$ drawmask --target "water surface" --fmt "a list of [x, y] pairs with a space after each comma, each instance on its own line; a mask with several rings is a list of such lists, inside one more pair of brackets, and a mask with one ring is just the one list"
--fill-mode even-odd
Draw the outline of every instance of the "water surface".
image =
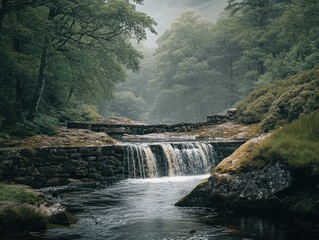
[[[293, 219], [247, 216], [239, 216], [228, 211], [218, 212], [212, 209], [198, 208], [183, 208], [175, 207], [174, 203], [196, 186], [200, 181], [209, 176], [168, 177], [152, 179], [131, 179], [122, 181], [106, 186], [102, 186], [97, 189], [89, 188], [67, 187], [56, 189], [59, 195], [57, 199], [68, 205], [75, 211], [79, 221], [70, 228], [62, 229], [52, 229], [43, 234], [33, 234], [22, 239], [49, 239], [114, 240], [141, 240], [196, 239], [200, 240], [213, 239], [219, 240], [238, 239], [318, 239], [318, 230], [312, 224], [301, 224]], [[6, 238], [10, 240], [19, 238]]]

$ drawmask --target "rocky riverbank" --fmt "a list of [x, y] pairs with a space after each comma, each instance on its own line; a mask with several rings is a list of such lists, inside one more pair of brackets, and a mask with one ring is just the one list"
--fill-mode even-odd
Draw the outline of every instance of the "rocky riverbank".
[[293, 182], [292, 174], [284, 164], [277, 163], [273, 165], [268, 165], [261, 169], [256, 169], [252, 171], [247, 171], [242, 168], [242, 164], [243, 158], [247, 157], [254, 148], [267, 138], [266, 135], [258, 138], [251, 140], [239, 148], [230, 156], [222, 161], [213, 171], [210, 177], [199, 185], [188, 195], [175, 204], [178, 206], [203, 206], [239, 209], [247, 209], [276, 208], [280, 206], [280, 199], [275, 195], [291, 186]]
[[21, 185], [14, 185], [0, 184], [0, 234], [4, 234], [13, 235], [25, 232], [34, 231], [41, 231], [46, 229], [51, 225], [69, 226], [70, 224], [75, 223], [76, 219], [70, 214], [64, 206], [48, 198], [27, 186]]
[[314, 113], [288, 125], [270, 134], [253, 139], [249, 141], [236, 150], [233, 154], [226, 158], [213, 169], [210, 177], [196, 187], [193, 191], [176, 203], [177, 206], [206, 207], [212, 207], [232, 209], [240, 211], [253, 211], [257, 214], [262, 212], [282, 214], [291, 214], [307, 218], [318, 219], [319, 215], [319, 188], [318, 167], [319, 163], [317, 154], [318, 150], [318, 137], [316, 133], [318, 130], [317, 119], [318, 121], [318, 113]]

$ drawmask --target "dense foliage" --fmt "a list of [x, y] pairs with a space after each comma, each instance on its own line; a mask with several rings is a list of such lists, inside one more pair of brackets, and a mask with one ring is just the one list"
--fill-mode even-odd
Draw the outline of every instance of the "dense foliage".
[[18, 0], [2, 0], [0, 6], [0, 121], [5, 125], [25, 121], [34, 122], [43, 115], [50, 117], [55, 117], [55, 112], [63, 112], [73, 108], [75, 102], [96, 104], [103, 99], [109, 99], [116, 84], [126, 79], [126, 69], [138, 70], [139, 60], [142, 56], [132, 45], [131, 40], [134, 39], [138, 42], [146, 38], [146, 29], [155, 32], [153, 27], [155, 23], [152, 19], [143, 13], [136, 11], [136, 4], [141, 4], [143, 0], [111, 0], [107, 1], [95, 0], [76, 1], [66, 0], [53, 1], [31, 0], [26, 1]]
[[[229, 0], [224, 12], [216, 24], [203, 19], [197, 12], [187, 11], [181, 14], [164, 34], [158, 39], [158, 48], [154, 50], [145, 49], [140, 44], [137, 51], [132, 45], [130, 39], [142, 40], [146, 38], [145, 28], [154, 32], [154, 21], [144, 14], [136, 11], [136, 5], [144, 1], [112, 0], [107, 2], [98, 0], [80, 2], [68, 0], [51, 1], [33, 0], [2, 0], [0, 7], [0, 120], [5, 126], [18, 122], [31, 129], [44, 122], [55, 123], [76, 118], [80, 110], [76, 108], [85, 104], [94, 105], [101, 114], [122, 116], [152, 122], [204, 121], [208, 115], [220, 112], [232, 106], [239, 100], [253, 91], [258, 85], [270, 99], [276, 99], [266, 92], [268, 84], [318, 66], [319, 60], [319, 16], [316, 10], [319, 6], [319, 1], [293, 0]], [[143, 56], [141, 71], [137, 74], [139, 59]], [[291, 102], [290, 106], [296, 109], [301, 102]], [[256, 121], [260, 121], [266, 116], [261, 114]], [[288, 117], [294, 119], [299, 110]], [[190, 7], [196, 1], [188, 1]], [[95, 118], [82, 118], [78, 119], [90, 120]], [[44, 125], [38, 132], [48, 127]]]
[[[154, 73], [147, 76], [143, 73], [129, 78], [135, 80], [125, 85], [137, 98], [141, 96], [136, 88], [143, 86], [142, 90], [147, 92], [147, 98], [142, 97], [149, 105], [136, 115], [144, 116], [144, 120], [161, 122], [196, 121], [205, 120], [207, 115], [214, 114], [234, 105], [238, 100], [247, 95], [255, 88], [287, 77], [318, 66], [319, 60], [319, 46], [318, 37], [319, 15], [317, 11], [319, 5], [319, 1], [291, 0], [231, 0], [220, 19], [214, 24], [207, 21], [195, 12], [189, 11], [182, 13], [165, 33], [158, 40], [158, 47], [155, 51], [155, 56], [146, 63], [145, 70], [149, 71], [153, 69]], [[149, 62], [154, 62], [153, 66], [149, 66]], [[130, 89], [134, 85], [135, 89]]]
[[267, 84], [260, 87], [255, 90], [238, 104], [238, 117], [241, 122], [249, 124], [261, 122], [262, 129], [267, 132], [285, 123], [299, 118], [300, 116], [308, 114], [319, 109], [319, 67], [293, 76], [286, 79]]

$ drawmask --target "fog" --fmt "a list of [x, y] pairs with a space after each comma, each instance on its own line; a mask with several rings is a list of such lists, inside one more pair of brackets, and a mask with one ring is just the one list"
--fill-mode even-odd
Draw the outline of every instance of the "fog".
[[159, 25], [155, 28], [159, 35], [148, 34], [148, 39], [145, 43], [145, 46], [149, 48], [156, 48], [156, 40], [159, 36], [163, 34], [165, 30], [169, 28], [174, 19], [178, 17], [181, 12], [191, 9], [196, 10], [200, 13], [202, 17], [207, 19], [212, 22], [215, 22], [219, 17], [226, 5], [227, 0], [144, 0], [144, 4], [138, 6], [138, 10], [144, 12], [152, 17]]

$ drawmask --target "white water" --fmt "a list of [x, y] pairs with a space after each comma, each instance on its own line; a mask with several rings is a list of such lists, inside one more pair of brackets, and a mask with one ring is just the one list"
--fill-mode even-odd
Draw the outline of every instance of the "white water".
[[197, 142], [195, 143], [168, 143], [146, 144], [132, 144], [127, 146], [125, 154], [125, 159], [127, 174], [129, 178], [150, 178], [166, 176], [172, 176], [195, 175], [208, 173], [211, 168], [216, 165], [216, 160], [214, 148], [210, 143]]

